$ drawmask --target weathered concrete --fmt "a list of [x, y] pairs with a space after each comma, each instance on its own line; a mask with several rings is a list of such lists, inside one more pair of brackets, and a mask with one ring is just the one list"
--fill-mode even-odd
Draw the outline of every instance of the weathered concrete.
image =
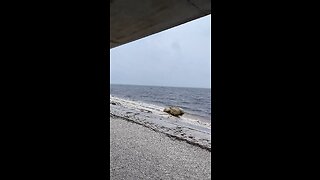
[[110, 49], [118, 46], [147, 36], [170, 28], [187, 22], [207, 15], [211, 14], [211, 0], [135, 0], [131, 1], [125, 0], [110, 0]]

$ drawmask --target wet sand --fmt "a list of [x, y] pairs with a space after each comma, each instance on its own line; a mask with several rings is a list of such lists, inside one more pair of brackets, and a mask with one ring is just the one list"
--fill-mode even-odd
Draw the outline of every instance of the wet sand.
[[204, 179], [211, 179], [211, 152], [207, 150], [172, 137], [160, 132], [157, 132], [151, 129], [137, 123], [120, 118], [110, 116], [110, 178], [113, 179]]

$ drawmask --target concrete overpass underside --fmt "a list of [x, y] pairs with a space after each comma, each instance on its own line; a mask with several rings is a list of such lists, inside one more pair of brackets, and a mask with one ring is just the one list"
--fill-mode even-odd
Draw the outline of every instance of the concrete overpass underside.
[[210, 14], [211, 14], [211, 0], [110, 0], [110, 49], [122, 45], [168, 29]]

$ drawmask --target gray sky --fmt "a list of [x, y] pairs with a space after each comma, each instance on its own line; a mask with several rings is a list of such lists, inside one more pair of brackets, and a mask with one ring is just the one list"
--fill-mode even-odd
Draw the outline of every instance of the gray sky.
[[153, 35], [112, 49], [110, 51], [110, 79], [111, 84], [126, 84], [149, 85], [163, 86], [184, 87], [201, 87], [210, 88], [211, 84], [211, 15], [207, 16]]

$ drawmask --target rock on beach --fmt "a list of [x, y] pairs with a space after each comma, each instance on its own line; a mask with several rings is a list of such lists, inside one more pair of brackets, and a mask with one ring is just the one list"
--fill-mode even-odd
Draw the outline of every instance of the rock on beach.
[[180, 116], [181, 116], [185, 113], [184, 112], [181, 108], [177, 107], [168, 107], [170, 108], [165, 108], [164, 111], [165, 112], [177, 117]]

